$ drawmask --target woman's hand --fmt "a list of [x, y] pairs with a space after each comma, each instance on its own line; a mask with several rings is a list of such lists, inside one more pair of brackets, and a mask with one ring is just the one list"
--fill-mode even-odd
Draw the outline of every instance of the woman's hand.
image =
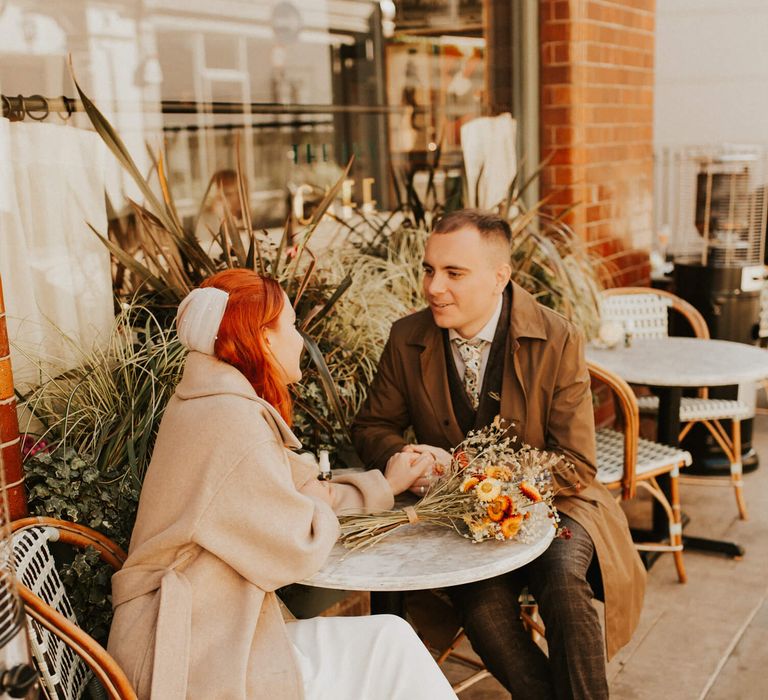
[[412, 451], [405, 450], [393, 455], [388, 461], [385, 468], [384, 474], [394, 494], [397, 495], [410, 488], [423, 477], [431, 472], [434, 461], [434, 457], [430, 454], [422, 454]]
[[301, 487], [300, 492], [304, 495], [326, 503], [333, 509], [334, 504], [334, 499], [330, 483], [311, 478]]

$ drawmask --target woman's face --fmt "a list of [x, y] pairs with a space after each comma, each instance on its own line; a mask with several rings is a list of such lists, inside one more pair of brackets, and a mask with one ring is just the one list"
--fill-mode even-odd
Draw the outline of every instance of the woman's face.
[[270, 349], [277, 363], [282, 370], [284, 381], [288, 384], [298, 382], [301, 378], [300, 360], [303, 347], [303, 340], [295, 326], [296, 316], [293, 308], [287, 296], [283, 293], [284, 300], [282, 309], [274, 327], [265, 329], [265, 335]]

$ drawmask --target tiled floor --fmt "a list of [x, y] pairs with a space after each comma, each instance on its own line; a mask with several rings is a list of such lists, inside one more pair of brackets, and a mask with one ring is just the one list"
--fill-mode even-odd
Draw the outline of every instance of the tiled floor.
[[[749, 521], [739, 521], [731, 489], [687, 485], [682, 488], [683, 508], [690, 518], [686, 533], [738, 541], [746, 548], [746, 555], [740, 560], [690, 551], [685, 554], [689, 583], [678, 584], [671, 555], [663, 555], [649, 572], [648, 587], [641, 621], [632, 641], [607, 665], [612, 699], [619, 700], [761, 700], [768, 698], [768, 416], [757, 416], [753, 442], [763, 464], [753, 473], [745, 475], [745, 493], [749, 511]], [[500, 700], [510, 696], [493, 678], [487, 678], [461, 693], [462, 700]], [[452, 681], [468, 672], [458, 664], [451, 664], [445, 671]], [[635, 510], [631, 514], [632, 520], [645, 515]]]

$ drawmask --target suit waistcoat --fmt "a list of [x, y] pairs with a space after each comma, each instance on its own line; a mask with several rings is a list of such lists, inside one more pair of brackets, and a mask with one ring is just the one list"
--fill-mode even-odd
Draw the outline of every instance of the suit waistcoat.
[[505, 349], [509, 329], [510, 309], [511, 300], [509, 291], [505, 289], [501, 312], [489, 353], [482, 382], [477, 412], [474, 410], [467, 395], [463, 380], [456, 367], [451, 346], [448, 330], [442, 329], [443, 343], [451, 401], [459, 425], [465, 436], [471, 430], [479, 429], [491, 423], [500, 410], [500, 398], [503, 376]]

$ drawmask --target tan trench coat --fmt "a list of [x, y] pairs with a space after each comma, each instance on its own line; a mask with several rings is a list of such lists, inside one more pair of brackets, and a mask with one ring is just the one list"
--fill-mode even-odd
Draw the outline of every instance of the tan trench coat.
[[[626, 517], [609, 492], [595, 478], [595, 434], [589, 375], [585, 364], [582, 337], [569, 322], [560, 315], [538, 304], [530, 294], [513, 282], [513, 297], [501, 395], [501, 416], [513, 422], [520, 440], [533, 446], [561, 451], [575, 465], [554, 475], [560, 490], [555, 502], [560, 511], [572, 517], [586, 529], [594, 542], [604, 585], [607, 653], [608, 659], [629, 640], [637, 624], [644, 596], [645, 571], [630, 539]], [[418, 442], [450, 449], [464, 438], [452, 408], [441, 331], [434, 323], [429, 308], [394, 323], [367, 400], [352, 427], [355, 447], [366, 465], [381, 468], [390, 456], [404, 447], [403, 431], [413, 425]]]
[[143, 487], [128, 557], [124, 568], [113, 577], [114, 620], [108, 647], [142, 698], [161, 700], [239, 700], [246, 699], [295, 700], [303, 697], [301, 682], [274, 589], [310, 576], [321, 567], [338, 536], [338, 522], [333, 510], [391, 508], [392, 492], [380, 472], [346, 476], [332, 486], [335, 509], [302, 493], [302, 487], [317, 476], [317, 465], [291, 452], [300, 444], [274, 408], [258, 397], [245, 377], [234, 368], [207, 355], [190, 352], [182, 379], [166, 410]]

